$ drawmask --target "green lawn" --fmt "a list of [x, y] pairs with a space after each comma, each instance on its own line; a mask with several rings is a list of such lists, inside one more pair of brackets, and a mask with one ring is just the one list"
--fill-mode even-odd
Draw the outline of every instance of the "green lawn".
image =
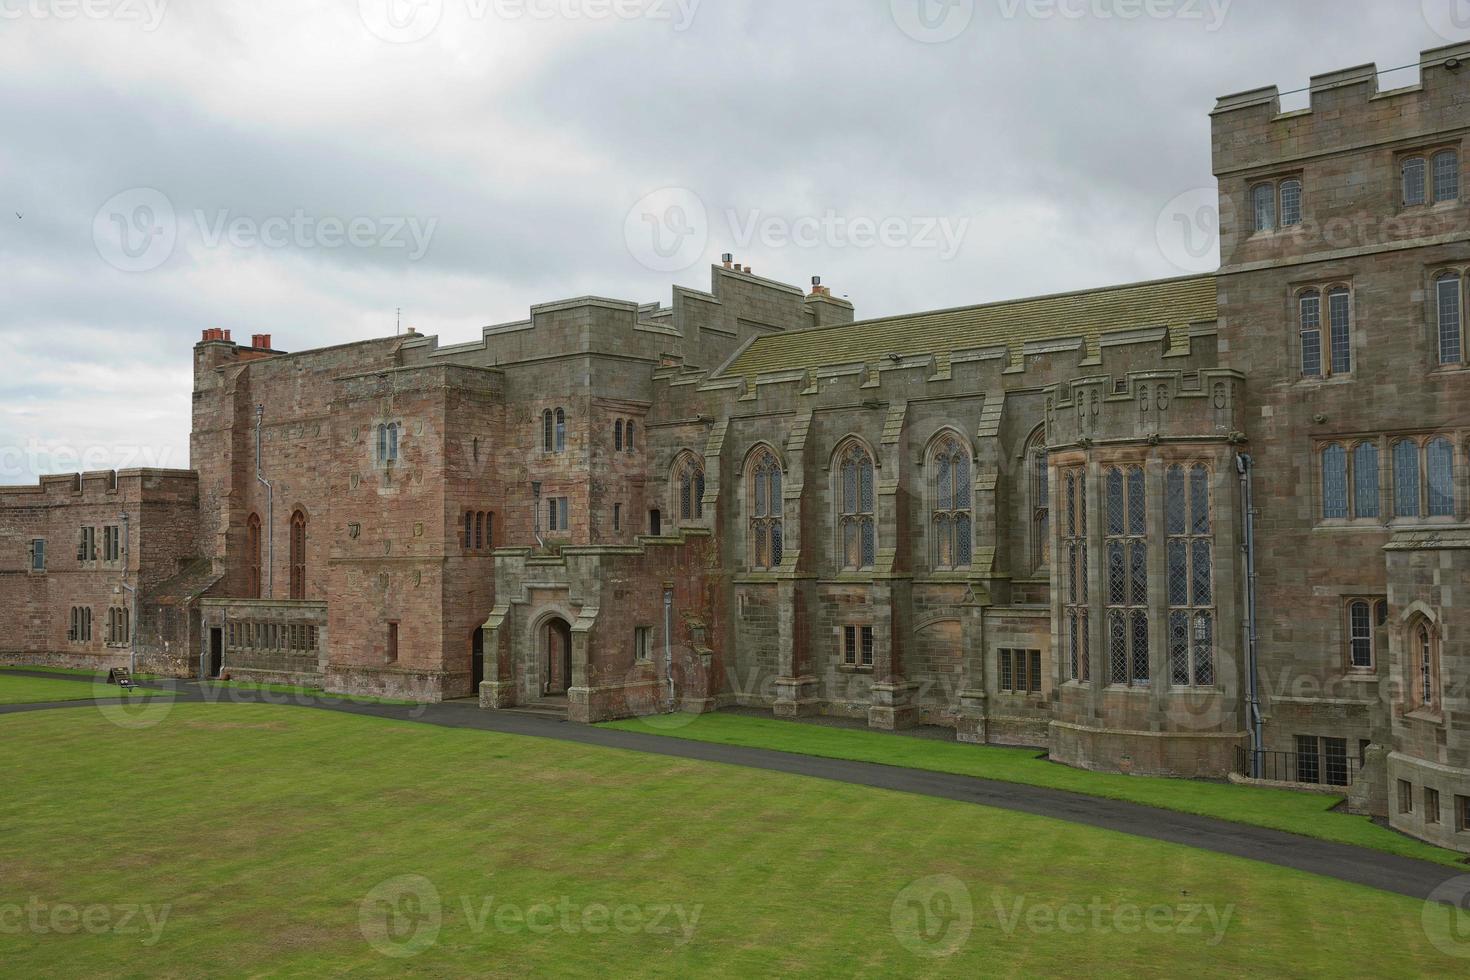
[[0, 705], [87, 700], [102, 698], [135, 697], [142, 693], [135, 691], [131, 695], [115, 686], [102, 683], [86, 683], [81, 681], [31, 677], [0, 673]]
[[700, 716], [674, 715], [609, 723], [604, 727], [665, 735], [692, 740], [763, 748], [813, 756], [870, 762], [1055, 788], [1240, 822], [1462, 867], [1466, 856], [1420, 842], [1361, 817], [1331, 810], [1342, 798], [1291, 791], [1200, 781], [1089, 772], [1050, 762], [1035, 750], [972, 745], [740, 715], [720, 713]]
[[56, 711], [0, 716], [0, 766], [7, 775], [0, 814], [0, 963], [15, 976], [388, 975], [599, 975], [1029, 976], [1454, 975], [1465, 965], [1436, 948], [1421, 924], [1421, 902], [1271, 866], [1020, 814], [794, 776], [539, 740], [273, 706], [176, 704], [152, 727], [122, 728], [98, 712]]

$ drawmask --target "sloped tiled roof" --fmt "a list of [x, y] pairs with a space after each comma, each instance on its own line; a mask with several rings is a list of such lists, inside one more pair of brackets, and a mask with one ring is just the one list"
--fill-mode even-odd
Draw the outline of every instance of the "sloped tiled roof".
[[858, 362], [870, 363], [885, 359], [889, 353], [913, 356], [946, 354], [953, 351], [1083, 336], [1091, 350], [1105, 333], [1155, 326], [1183, 329], [1192, 323], [1209, 322], [1217, 318], [1216, 280], [1214, 275], [1180, 278], [923, 313], [760, 336], [722, 372], [731, 376], [753, 376], [761, 373]]

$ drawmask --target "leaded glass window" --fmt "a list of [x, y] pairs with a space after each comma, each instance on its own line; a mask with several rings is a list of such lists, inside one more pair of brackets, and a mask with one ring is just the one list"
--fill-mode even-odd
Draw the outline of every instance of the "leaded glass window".
[[1302, 220], [1302, 181], [1295, 179], [1289, 179], [1282, 182], [1280, 186], [1281, 220], [1282, 227], [1286, 227], [1299, 225]]
[[942, 569], [956, 569], [968, 567], [972, 561], [971, 520], [973, 497], [970, 456], [967, 449], [953, 435], [946, 435], [937, 442], [931, 455], [933, 469], [931, 521], [934, 567]]
[[1354, 450], [1352, 463], [1353, 467], [1354, 516], [1359, 519], [1378, 518], [1381, 513], [1379, 482], [1379, 451], [1377, 445], [1372, 443], [1360, 443]]
[[1331, 351], [1331, 370], [1333, 374], [1345, 374], [1351, 372], [1351, 311], [1350, 294], [1346, 288], [1333, 289], [1328, 295]]
[[1140, 466], [1126, 468], [1110, 467], [1104, 474], [1104, 492], [1107, 510], [1105, 551], [1107, 567], [1107, 593], [1111, 683], [1117, 685], [1146, 685], [1149, 681], [1148, 616], [1147, 497], [1144, 473]]
[[[684, 521], [703, 520], [703, 499], [705, 488], [704, 468], [692, 453], [684, 452], [676, 459], [675, 468], [679, 499], [678, 499], [680, 519]], [[765, 492], [759, 487], [757, 493]]]
[[1088, 607], [1089, 599], [1087, 549], [1087, 522], [1086, 481], [1082, 468], [1066, 469], [1061, 475], [1062, 503], [1064, 513], [1062, 551], [1066, 558], [1066, 588], [1064, 594], [1064, 621], [1067, 625], [1067, 640], [1069, 679], [1080, 682], [1090, 680], [1090, 639], [1088, 635]]
[[1441, 277], [1436, 283], [1439, 349], [1440, 364], [1458, 364], [1462, 357], [1461, 278], [1457, 275]]
[[1393, 452], [1395, 516], [1402, 518], [1421, 516], [1419, 446], [1411, 440], [1402, 440], [1394, 444]]
[[1273, 184], [1261, 184], [1252, 189], [1252, 201], [1254, 217], [1254, 227], [1257, 232], [1272, 231], [1276, 226], [1276, 191]]
[[1432, 159], [1433, 200], [1438, 203], [1456, 200], [1459, 195], [1459, 165], [1458, 154], [1452, 150], [1437, 152]]
[[1455, 516], [1454, 465], [1454, 450], [1450, 441], [1442, 437], [1431, 440], [1425, 448], [1428, 517], [1451, 517]]
[[749, 520], [750, 558], [752, 567], [758, 569], [772, 569], [780, 566], [783, 553], [783, 523], [782, 470], [774, 453], [768, 449], [761, 449], [750, 461], [747, 477]]
[[854, 570], [871, 568], [876, 560], [874, 465], [871, 456], [859, 443], [849, 443], [839, 454], [838, 477], [840, 484], [838, 526], [838, 542], [844, 568]]
[[1323, 519], [1342, 519], [1348, 516], [1347, 481], [1347, 452], [1341, 445], [1333, 444], [1325, 448], [1322, 453], [1323, 485]]
[[1301, 371], [1303, 377], [1320, 377], [1322, 373], [1321, 300], [1320, 294], [1314, 289], [1301, 294], [1299, 301], [1300, 325]]
[[1176, 686], [1210, 686], [1214, 684], [1213, 543], [1209, 469], [1201, 463], [1192, 466], [1174, 465], [1166, 472], [1166, 527], [1169, 537], [1166, 545], [1168, 585], [1168, 640], [1171, 683]]

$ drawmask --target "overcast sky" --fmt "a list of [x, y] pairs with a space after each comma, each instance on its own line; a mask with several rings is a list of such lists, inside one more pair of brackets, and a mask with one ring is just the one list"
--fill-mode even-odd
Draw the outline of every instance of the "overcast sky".
[[[1310, 75], [1372, 61], [1384, 69], [1418, 62], [1418, 51], [1470, 36], [1470, 20], [1454, 21], [1455, 0], [764, 0], [174, 0], [0, 0], [0, 342], [0, 483], [29, 483], [39, 473], [140, 465], [187, 467], [192, 347], [204, 327], [229, 327], [238, 341], [266, 331], [287, 351], [394, 333], [397, 307], [406, 323], [451, 343], [475, 340], [482, 325], [523, 318], [531, 304], [589, 294], [667, 304], [673, 283], [708, 289], [710, 264], [728, 250], [763, 276], [804, 285], [816, 274], [867, 317], [1169, 276], [1214, 267], [1214, 254], [1168, 230], [1211, 196], [1208, 114], [1217, 96], [1259, 86], [1304, 87]], [[1383, 88], [1414, 83], [1411, 70], [1385, 77]]]

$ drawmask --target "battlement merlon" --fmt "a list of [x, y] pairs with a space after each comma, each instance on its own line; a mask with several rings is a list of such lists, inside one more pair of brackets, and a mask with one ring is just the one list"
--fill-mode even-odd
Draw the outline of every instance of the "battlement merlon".
[[1276, 85], [1222, 96], [1212, 112], [1214, 174], [1222, 178], [1272, 166], [1283, 167], [1318, 155], [1364, 148], [1365, 138], [1375, 145], [1426, 137], [1470, 125], [1464, 95], [1470, 87], [1470, 41], [1423, 51], [1420, 56], [1418, 83], [1381, 91], [1379, 86], [1380, 72], [1375, 64], [1360, 65], [1315, 76], [1310, 81], [1310, 107], [1282, 113], [1280, 93]]

